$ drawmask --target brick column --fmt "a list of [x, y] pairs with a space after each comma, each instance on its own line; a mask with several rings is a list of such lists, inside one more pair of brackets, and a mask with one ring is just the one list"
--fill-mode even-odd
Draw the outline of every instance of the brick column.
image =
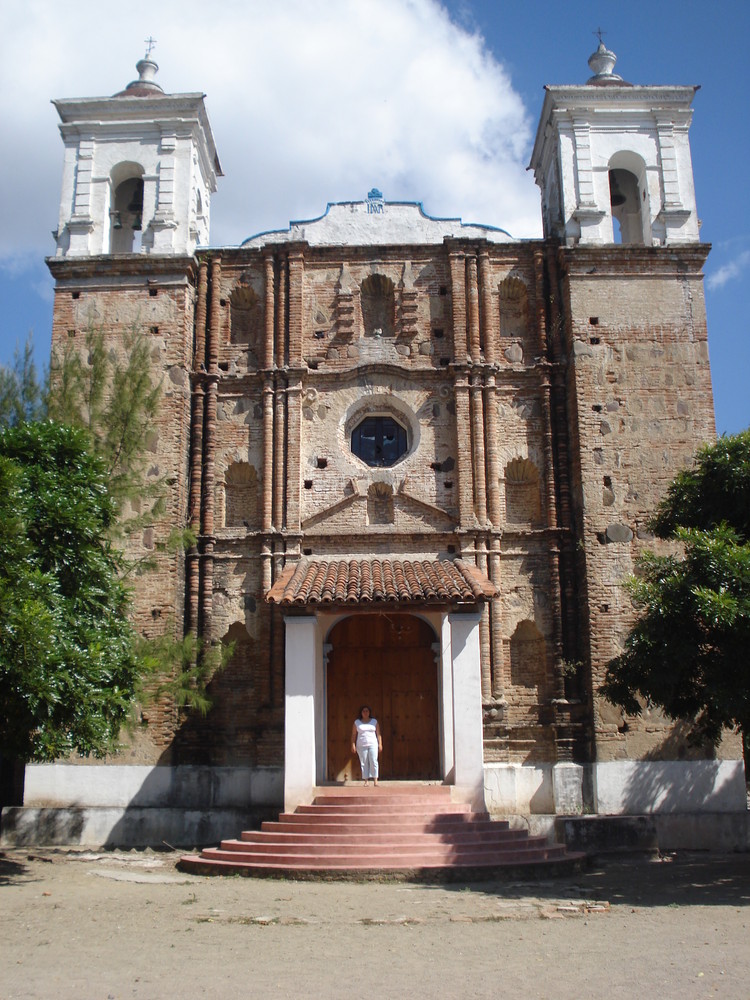
[[[490, 613], [489, 604], [485, 603], [481, 608], [481, 614], [479, 626], [480, 630], [480, 665], [482, 701], [486, 702], [491, 698], [492, 682], [491, 642], [490, 633]], [[477, 545], [476, 561], [478, 567], [483, 574], [487, 575], [488, 567], [486, 546], [482, 543]]]
[[287, 470], [286, 465], [285, 443], [286, 433], [286, 377], [281, 373], [277, 373], [275, 382], [273, 431], [274, 443], [273, 482], [273, 527], [280, 532], [285, 526], [285, 491]]
[[275, 272], [273, 256], [269, 253], [265, 256], [264, 263], [265, 292], [264, 309], [264, 340], [262, 358], [262, 368], [268, 372], [273, 366], [275, 307]]
[[272, 525], [273, 497], [273, 461], [274, 401], [273, 382], [270, 374], [266, 374], [263, 381], [262, 396], [263, 418], [262, 491], [261, 528], [264, 533], [270, 532]]
[[486, 376], [484, 391], [484, 413], [487, 471], [487, 506], [490, 522], [496, 528], [500, 528], [501, 518], [500, 473], [498, 450], [499, 433], [496, 390], [496, 380], [493, 373]]
[[[549, 591], [551, 607], [552, 635], [553, 702], [555, 726], [555, 742], [558, 761], [572, 761], [575, 741], [575, 728], [571, 723], [571, 707], [566, 697], [566, 680], [563, 672], [564, 654], [563, 627], [564, 610], [562, 595], [560, 535], [558, 522], [557, 485], [560, 456], [555, 457], [556, 439], [554, 432], [553, 395], [550, 371], [559, 375], [560, 364], [546, 364], [540, 379], [540, 399], [543, 417], [544, 481], [545, 492], [544, 499], [546, 523], [549, 537], [548, 554]], [[549, 358], [549, 348], [546, 313], [543, 303], [547, 298], [544, 292], [544, 258], [540, 249], [534, 253], [538, 343], [545, 356]], [[552, 351], [559, 361], [560, 316], [558, 307], [556, 282], [549, 281], [553, 291], [549, 296], [553, 327], [552, 335], [557, 341]]]
[[[286, 419], [287, 423], [286, 446], [286, 507], [284, 523], [289, 531], [300, 532], [300, 488], [301, 382], [304, 306], [304, 254], [300, 248], [289, 251], [288, 321], [289, 327], [289, 375], [286, 396]], [[291, 369], [298, 369], [293, 375]]]
[[465, 373], [457, 374], [454, 388], [456, 412], [455, 416], [458, 447], [458, 459], [457, 463], [458, 481], [459, 515], [460, 527], [464, 530], [473, 525], [475, 520], [473, 510], [473, 479], [469, 443], [471, 439], [471, 427], [468, 380]]
[[[188, 512], [189, 526], [196, 536], [200, 533], [202, 462], [205, 393], [202, 374], [197, 374], [194, 379], [191, 403], [191, 431], [190, 482]], [[199, 557], [197, 544], [193, 544], [188, 551], [186, 559], [186, 629], [193, 635], [197, 635], [200, 581]]]
[[290, 379], [287, 395], [288, 442], [287, 447], [287, 501], [286, 524], [287, 529], [292, 532], [300, 532], [301, 485], [300, 462], [301, 412], [301, 379], [297, 376]]
[[[501, 597], [498, 595], [492, 599], [490, 606], [490, 640], [492, 656], [492, 676], [491, 680], [492, 696], [495, 702], [504, 702], [504, 691], [505, 673]], [[488, 563], [488, 576], [502, 594], [501, 579], [501, 541], [499, 536], [494, 535], [491, 540], [491, 545]]]
[[472, 446], [474, 481], [474, 507], [477, 519], [481, 525], [485, 525], [487, 521], [487, 510], [484, 436], [485, 432], [481, 380], [481, 376], [474, 373], [471, 377], [471, 411], [472, 433], [471, 440]]
[[289, 252], [289, 297], [288, 312], [289, 334], [289, 367], [299, 367], [302, 363], [303, 308], [304, 302], [304, 257], [301, 250], [295, 250]]
[[467, 301], [469, 344], [470, 357], [473, 364], [479, 364], [481, 359], [479, 303], [479, 296], [477, 266], [477, 258], [472, 255], [467, 258], [466, 278], [467, 290]]
[[485, 361], [489, 364], [495, 364], [497, 359], [497, 349], [499, 341], [499, 319], [498, 308], [493, 295], [492, 282], [492, 271], [488, 250], [482, 250], [479, 254], [479, 276], [481, 303], [480, 319]]
[[199, 265], [195, 323], [194, 358], [194, 371], [201, 371], [206, 362], [206, 333], [208, 294], [208, 260], [202, 259]]
[[202, 551], [199, 619], [200, 623], [200, 633], [207, 644], [213, 640], [212, 622], [214, 527], [215, 443], [217, 402], [219, 374], [218, 369], [219, 335], [221, 320], [221, 257], [215, 257], [212, 263], [211, 274], [211, 299], [207, 351], [207, 366], [203, 445], [202, 488]]
[[570, 472], [568, 442], [569, 426], [566, 401], [567, 396], [562, 345], [564, 332], [562, 315], [559, 308], [560, 293], [556, 253], [555, 249], [549, 249], [546, 260], [550, 292], [550, 328], [543, 328], [544, 347], [551, 362], [549, 391], [546, 395], [549, 401], [549, 413], [545, 413], [545, 425], [550, 427], [552, 449], [556, 464], [555, 471], [556, 487], [554, 491], [556, 507], [556, 525], [561, 541], [559, 565], [562, 633], [561, 640], [565, 655], [576, 660], [582, 651], [578, 650], [575, 583], [575, 554], [572, 527], [572, 510], [570, 490]]
[[464, 254], [453, 250], [449, 255], [449, 260], [451, 279], [452, 327], [453, 357], [456, 364], [465, 364], [468, 359], [466, 297], [465, 264]]
[[288, 262], [284, 256], [280, 261], [278, 278], [277, 299], [275, 323], [275, 368], [284, 368], [286, 364], [287, 312], [288, 302]]
[[[262, 450], [262, 479], [261, 528], [264, 533], [270, 532], [272, 526], [273, 506], [273, 433], [274, 429], [273, 408], [274, 403], [272, 370], [274, 361], [275, 309], [275, 270], [273, 257], [270, 253], [265, 256], [265, 320], [263, 352], [263, 367], [264, 371], [262, 393], [263, 427]], [[271, 584], [269, 574], [268, 587], [264, 584], [264, 594]]]
[[[203, 258], [199, 264], [194, 336], [192, 390], [191, 401], [189, 493], [188, 498], [188, 524], [196, 536], [201, 532], [201, 505], [204, 415], [205, 399], [204, 376], [207, 332], [208, 262]], [[200, 562], [198, 544], [193, 544], [186, 555], [186, 589], [185, 629], [192, 635], [197, 635], [198, 625], [200, 581]]]

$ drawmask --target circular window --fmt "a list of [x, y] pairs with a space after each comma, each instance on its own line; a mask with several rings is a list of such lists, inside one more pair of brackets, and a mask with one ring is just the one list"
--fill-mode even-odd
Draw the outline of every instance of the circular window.
[[367, 416], [353, 430], [351, 436], [351, 451], [370, 467], [389, 467], [396, 463], [408, 450], [407, 430], [390, 416], [384, 415]]

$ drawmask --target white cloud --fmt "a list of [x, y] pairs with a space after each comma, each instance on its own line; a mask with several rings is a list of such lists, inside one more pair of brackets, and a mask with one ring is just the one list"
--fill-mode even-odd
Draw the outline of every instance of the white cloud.
[[454, 24], [436, 0], [286, 0], [272, 4], [264, 0], [220, 0], [208, 11], [202, 0], [132, 0], [127, 5], [99, 0], [28, 0], [24, 5], [4, 5], [0, 23], [5, 45], [0, 68], [0, 89], [7, 96], [0, 111], [0, 133], [6, 138], [5, 188], [15, 194], [1, 205], [0, 258], [52, 252], [50, 233], [56, 224], [63, 153], [50, 98], [116, 93], [135, 76], [134, 64], [144, 51], [143, 39], [150, 33], [158, 40], [159, 83], [169, 92], [203, 90], [225, 175], [212, 202], [212, 244], [232, 244], [256, 232], [285, 226], [290, 219], [319, 216], [327, 202], [361, 198], [375, 185], [391, 200], [421, 200], [427, 213], [501, 226], [517, 236], [539, 236], [539, 196], [526, 167], [531, 135], [528, 116], [503, 67], [492, 58], [480, 37]]
[[745, 250], [739, 254], [732, 260], [726, 264], [722, 265], [718, 270], [712, 273], [707, 277], [706, 281], [708, 289], [712, 291], [721, 288], [729, 282], [742, 275], [742, 273], [750, 267], [750, 250]]

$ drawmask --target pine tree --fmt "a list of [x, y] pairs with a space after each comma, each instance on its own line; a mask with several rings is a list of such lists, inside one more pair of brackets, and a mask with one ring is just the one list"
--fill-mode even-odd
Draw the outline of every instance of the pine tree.
[[722, 438], [699, 452], [693, 467], [677, 475], [649, 525], [658, 537], [680, 543], [681, 554], [664, 555], [646, 554], [638, 561], [637, 574], [626, 584], [640, 616], [625, 639], [623, 652], [608, 664], [602, 691], [609, 700], [634, 715], [640, 714], [642, 702], [660, 707], [669, 718], [689, 720], [694, 740], [718, 743], [725, 728], [738, 730], [747, 748], [750, 731], [750, 672], [747, 653], [750, 648], [750, 430]]

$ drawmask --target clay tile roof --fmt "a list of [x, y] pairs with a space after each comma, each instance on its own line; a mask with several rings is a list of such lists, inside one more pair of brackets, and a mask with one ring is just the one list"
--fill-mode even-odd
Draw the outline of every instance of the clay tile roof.
[[365, 604], [381, 602], [423, 604], [449, 604], [485, 602], [496, 594], [496, 588], [478, 567], [462, 560], [405, 560], [389, 559], [322, 561], [305, 559], [286, 567], [266, 595], [267, 602], [289, 607], [323, 604]]

